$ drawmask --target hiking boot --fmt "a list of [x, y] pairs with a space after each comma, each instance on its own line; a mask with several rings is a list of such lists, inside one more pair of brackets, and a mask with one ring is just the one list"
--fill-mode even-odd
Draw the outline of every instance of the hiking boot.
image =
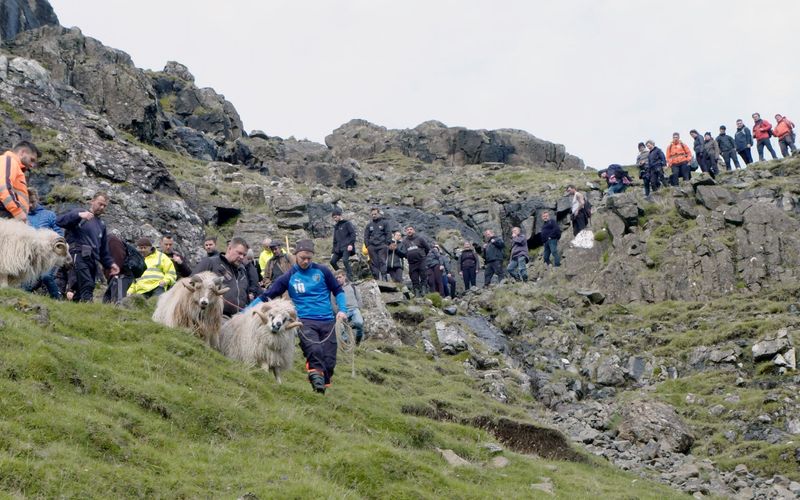
[[326, 389], [325, 387], [324, 378], [320, 373], [316, 372], [311, 372], [308, 377], [314, 391], [318, 393], [324, 394]]

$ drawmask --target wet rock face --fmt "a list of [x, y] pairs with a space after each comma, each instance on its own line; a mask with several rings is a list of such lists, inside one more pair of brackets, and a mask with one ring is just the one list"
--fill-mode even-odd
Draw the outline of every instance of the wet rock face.
[[47, 25], [59, 25], [59, 21], [51, 6], [47, 0], [0, 0], [0, 42], [4, 42], [12, 40], [21, 32], [41, 27]]

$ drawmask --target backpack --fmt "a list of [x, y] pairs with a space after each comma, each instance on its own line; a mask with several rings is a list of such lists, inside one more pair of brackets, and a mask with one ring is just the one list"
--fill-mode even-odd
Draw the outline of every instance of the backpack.
[[123, 241], [126, 252], [122, 268], [122, 273], [131, 276], [135, 279], [141, 277], [146, 269], [146, 265], [144, 259], [136, 247], [126, 241]]
[[592, 213], [592, 206], [588, 198], [588, 196], [584, 196], [584, 205], [582, 209], [587, 219], [591, 219]]

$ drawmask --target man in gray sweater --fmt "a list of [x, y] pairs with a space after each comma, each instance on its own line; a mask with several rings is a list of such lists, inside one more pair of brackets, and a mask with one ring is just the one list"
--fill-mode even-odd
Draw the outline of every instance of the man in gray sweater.
[[345, 293], [347, 311], [343, 311], [347, 314], [349, 324], [355, 332], [356, 336], [356, 345], [359, 345], [363, 339], [364, 331], [364, 322], [363, 317], [360, 311], [362, 304], [360, 293], [353, 283], [349, 282], [345, 270], [340, 270], [335, 272], [335, 277]]

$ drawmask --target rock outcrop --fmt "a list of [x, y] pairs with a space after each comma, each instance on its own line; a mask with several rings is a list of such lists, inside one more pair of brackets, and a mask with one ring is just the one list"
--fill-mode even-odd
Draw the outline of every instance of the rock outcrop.
[[47, 25], [59, 25], [59, 21], [51, 6], [47, 0], [0, 0], [0, 42], [6, 42], [11, 40], [17, 36], [21, 32], [41, 27]]

